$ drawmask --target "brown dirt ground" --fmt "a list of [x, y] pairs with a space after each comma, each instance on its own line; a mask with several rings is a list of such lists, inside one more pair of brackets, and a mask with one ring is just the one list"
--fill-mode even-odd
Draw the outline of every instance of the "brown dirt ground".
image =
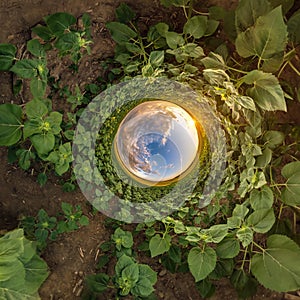
[[[90, 216], [90, 225], [75, 232], [64, 235], [48, 246], [43, 256], [50, 268], [50, 275], [40, 290], [40, 295], [43, 300], [51, 299], [56, 300], [81, 299], [76, 294], [80, 292], [82, 280], [86, 274], [95, 273], [95, 259], [98, 247], [102, 242], [109, 239], [111, 232], [103, 226], [105, 217], [100, 214], [92, 215], [84, 197], [79, 191], [68, 193], [62, 192], [57, 178], [53, 177], [47, 185], [41, 188], [36, 181], [35, 171], [25, 172], [7, 163], [7, 152], [6, 148], [0, 148], [0, 230], [10, 230], [18, 226], [18, 219], [24, 215], [35, 215], [42, 207], [51, 215], [56, 215], [60, 210], [61, 201], [81, 205], [85, 214]], [[74, 78], [67, 75], [61, 79], [65, 82], [71, 81], [74, 86], [77, 82], [81, 86], [94, 81], [101, 71], [99, 61], [113, 54], [113, 44], [104, 26], [106, 22], [114, 18], [114, 9], [119, 5], [120, 1], [110, 0], [92, 0], [88, 1], [74, 0], [51, 1], [41, 0], [0, 0], [0, 18], [1, 22], [0, 43], [10, 42], [20, 46], [30, 38], [31, 28], [41, 20], [43, 16], [60, 11], [69, 12], [78, 17], [87, 11], [91, 16], [93, 23], [93, 38], [92, 55], [85, 57], [81, 63], [78, 75]], [[172, 274], [168, 272], [160, 277], [155, 287], [159, 299], [170, 300], [196, 300], [201, 299], [194, 285], [194, 280], [190, 274]], [[171, 15], [158, 7], [158, 1], [131, 0], [127, 2], [143, 17], [140, 26], [146, 28], [149, 23], [154, 23], [167, 17], [176, 24], [176, 13]], [[0, 73], [0, 104], [9, 102], [21, 104], [25, 102], [28, 91], [24, 89], [22, 96], [16, 98], [11, 94], [12, 79], [11, 75], [6, 73]], [[227, 280], [223, 280], [217, 283], [217, 292], [211, 299], [238, 299], [237, 295]], [[279, 293], [275, 293], [260, 287], [257, 294], [253, 299], [283, 299], [284, 295]], [[54, 53], [50, 53], [51, 64], [50, 68], [53, 76], [61, 72], [64, 65], [59, 64]], [[237, 1], [215, 0], [209, 4], [219, 4], [228, 7], [234, 6]], [[152, 267], [159, 272], [164, 268], [156, 262]], [[98, 299], [113, 299], [112, 295], [108, 294]], [[299, 117], [295, 120], [299, 125]], [[58, 101], [53, 104], [60, 106]]]

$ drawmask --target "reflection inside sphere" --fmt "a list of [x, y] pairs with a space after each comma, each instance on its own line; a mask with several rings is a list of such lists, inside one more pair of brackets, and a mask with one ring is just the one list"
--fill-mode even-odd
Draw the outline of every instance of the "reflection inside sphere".
[[200, 141], [196, 122], [190, 114], [183, 108], [171, 102], [154, 100], [156, 101], [148, 101], [138, 105], [127, 114], [119, 126], [115, 139], [115, 151], [122, 166], [129, 174], [135, 176], [137, 180], [142, 180], [154, 183], [160, 183], [172, 180], [184, 173], [193, 163], [196, 159], [199, 148]]

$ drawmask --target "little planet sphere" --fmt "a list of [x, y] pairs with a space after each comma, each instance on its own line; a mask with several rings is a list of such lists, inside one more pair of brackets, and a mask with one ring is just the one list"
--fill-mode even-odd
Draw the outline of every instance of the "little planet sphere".
[[150, 184], [171, 181], [181, 175], [188, 170], [195, 160], [198, 154], [200, 140], [197, 125], [197, 121], [182, 107], [169, 101], [153, 100], [138, 105], [127, 114], [120, 124], [115, 139], [115, 150], [123, 168], [130, 174], [138, 180], [148, 181]]

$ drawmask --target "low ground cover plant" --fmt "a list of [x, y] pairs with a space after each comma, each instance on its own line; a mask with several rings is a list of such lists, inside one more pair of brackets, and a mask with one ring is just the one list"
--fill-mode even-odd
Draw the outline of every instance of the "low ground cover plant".
[[[300, 73], [297, 67], [300, 41], [300, 12], [294, 10], [294, 1], [266, 0], [252, 1], [240, 0], [236, 10], [230, 11], [214, 6], [202, 13], [201, 2], [189, 0], [161, 0], [161, 4], [167, 7], [174, 6], [182, 9], [185, 20], [181, 30], [174, 31], [168, 23], [162, 22], [150, 26], [147, 32], [139, 32], [137, 14], [127, 4], [121, 4], [116, 11], [116, 20], [108, 23], [107, 28], [116, 44], [114, 57], [105, 63], [110, 72], [111, 81], [117, 82], [136, 77], [166, 77], [189, 85], [212, 106], [226, 134], [227, 144], [227, 166], [222, 184], [209, 205], [199, 210], [197, 197], [192, 199], [176, 212], [160, 221], [140, 224], [132, 227], [132, 233], [125, 230], [126, 224], [115, 223], [116, 229], [109, 242], [100, 247], [99, 272], [86, 278], [87, 297], [95, 297], [110, 288], [116, 290], [116, 298], [130, 294], [137, 299], [156, 299], [152, 289], [157, 279], [155, 273], [149, 266], [139, 263], [137, 252], [142, 251], [160, 263], [171, 272], [191, 272], [201, 296], [206, 299], [215, 292], [214, 282], [224, 277], [229, 278], [241, 298], [247, 298], [255, 294], [258, 284], [278, 292], [300, 290], [300, 266], [294, 262], [300, 261], [299, 235], [297, 225], [300, 203], [300, 175], [299, 146], [300, 128], [292, 124], [280, 124], [277, 119], [276, 111], [287, 111], [287, 102], [299, 100], [300, 87], [283, 80], [285, 72], [292, 72], [293, 76], [299, 77]], [[62, 114], [51, 109], [51, 103], [45, 94], [45, 87], [49, 81], [45, 53], [49, 47], [56, 47], [61, 55], [70, 55], [76, 69], [83, 51], [88, 50], [90, 21], [85, 14], [83, 18], [84, 30], [76, 28], [74, 18], [67, 14], [56, 14], [45, 19], [45, 26], [38, 26], [33, 30], [45, 43], [36, 39], [28, 42], [27, 49], [35, 58], [31, 60], [19, 60], [15, 59], [16, 47], [9, 44], [0, 45], [0, 70], [13, 72], [21, 78], [29, 79], [33, 99], [27, 102], [24, 108], [15, 104], [0, 105], [0, 137], [1, 145], [10, 147], [21, 168], [27, 169], [35, 158], [61, 176], [69, 170], [72, 160], [71, 147], [73, 133], [80, 111], [91, 99], [86, 98], [79, 88], [73, 94], [67, 89], [62, 90], [71, 106], [69, 122], [64, 122]], [[116, 258], [113, 277], [105, 274], [105, 266], [112, 257]], [[98, 145], [99, 169], [107, 151], [100, 138]], [[134, 200], [144, 198], [131, 188], [128, 197]], [[98, 85], [90, 85], [87, 89], [94, 95], [103, 88]], [[123, 194], [122, 185], [112, 187], [116, 193]], [[40, 181], [44, 182], [46, 174], [38, 176]], [[133, 242], [136, 237], [141, 242], [137, 245]], [[107, 178], [112, 182], [116, 182], [114, 178]], [[108, 131], [112, 123], [107, 123]]]

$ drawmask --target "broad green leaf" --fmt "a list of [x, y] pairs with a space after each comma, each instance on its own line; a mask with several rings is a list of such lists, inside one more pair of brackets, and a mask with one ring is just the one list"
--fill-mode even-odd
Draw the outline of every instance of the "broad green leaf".
[[17, 49], [14, 45], [10, 44], [0, 44], [0, 71], [8, 71], [12, 65], [13, 62], [15, 58], [15, 56]]
[[247, 214], [248, 214], [249, 210], [245, 205], [242, 205], [236, 204], [235, 209], [234, 207], [233, 214], [231, 214], [235, 217], [240, 217], [238, 218], [244, 219]]
[[0, 260], [0, 297], [1, 295], [1, 286], [5, 286], [5, 282], [9, 280], [13, 280], [14, 276], [18, 273], [21, 278], [24, 277], [25, 279], [25, 273], [24, 268], [21, 262], [15, 257], [11, 257], [10, 261], [5, 261], [1, 262]]
[[134, 262], [132, 258], [124, 254], [118, 259], [118, 261], [115, 266], [116, 275], [119, 277], [120, 277], [123, 270], [124, 269], [128, 266], [132, 264], [134, 264]]
[[182, 253], [181, 252], [181, 248], [175, 244], [172, 244], [168, 252], [168, 255], [172, 262], [180, 264], [181, 262]]
[[208, 21], [207, 19], [207, 26], [204, 36], [209, 36], [213, 35], [216, 31], [220, 23], [220, 22], [213, 19], [209, 19]]
[[127, 23], [131, 21], [135, 18], [136, 15], [134, 11], [125, 3], [121, 3], [115, 11], [116, 15], [118, 21], [122, 23]]
[[156, 68], [162, 65], [164, 61], [164, 51], [152, 51], [150, 54], [149, 58], [149, 62], [153, 68]]
[[47, 83], [48, 82], [37, 77], [36, 77], [32, 79], [30, 83], [30, 90], [34, 98], [43, 98], [46, 91]]
[[268, 0], [273, 8], [274, 8], [281, 5], [282, 7], [283, 15], [284, 15], [293, 7], [294, 3], [295, 0]]
[[300, 205], [300, 163], [298, 160], [297, 162], [293, 162], [288, 164], [284, 166], [281, 173], [287, 180], [285, 184], [285, 187], [282, 192], [281, 196], [284, 203], [291, 206], [295, 206]]
[[213, 52], [210, 52], [208, 56], [207, 56], [202, 59], [201, 60], [202, 64], [204, 65], [206, 69], [226, 69], [226, 65], [224, 60], [222, 56]]
[[20, 106], [12, 104], [3, 104], [1, 105], [0, 106], [0, 146], [8, 146], [16, 144], [21, 138], [22, 134], [22, 125], [21, 121], [22, 117], [22, 110]]
[[87, 275], [85, 279], [85, 281], [90, 291], [96, 293], [101, 293], [105, 291], [108, 287], [109, 280], [110, 278], [107, 274], [103, 273], [98, 273], [100, 274], [91, 275]]
[[238, 33], [246, 31], [249, 27], [253, 26], [258, 18], [259, 17], [264, 15], [270, 12], [271, 8], [270, 4], [268, 0], [240, 0], [238, 6], [235, 11], [236, 12], [235, 16], [235, 20], [236, 28]]
[[15, 259], [20, 256], [20, 254], [24, 251], [23, 242], [21, 238], [5, 239], [1, 238], [0, 241], [0, 264], [2, 263], [11, 261]]
[[279, 69], [282, 65], [284, 61], [284, 52], [282, 51], [283, 52], [279, 52], [273, 55], [272, 57], [264, 59], [264, 60], [261, 70], [268, 73], [274, 73], [279, 70]]
[[175, 49], [179, 46], [182, 46], [184, 44], [184, 40], [181, 34], [179, 34], [175, 32], [168, 32], [165, 34], [166, 40], [166, 41], [168, 45], [171, 49]]
[[216, 252], [218, 257], [225, 259], [233, 258], [237, 256], [240, 251], [240, 244], [238, 240], [236, 238], [232, 237], [229, 237], [224, 239], [217, 245]]
[[33, 78], [37, 76], [37, 72], [38, 62], [37, 60], [29, 59], [24, 59], [17, 61], [10, 70], [22, 78]]
[[170, 249], [171, 242], [171, 238], [168, 234], [162, 237], [158, 234], [157, 234], [153, 237], [152, 237], [149, 243], [149, 248], [151, 253], [151, 257], [153, 257], [157, 256], [166, 252]]
[[197, 283], [196, 282], [196, 287], [202, 298], [206, 299], [212, 297], [214, 295], [215, 291], [215, 287], [210, 280], [206, 279], [205, 279], [201, 281]]
[[264, 186], [259, 190], [255, 190], [251, 191], [250, 196], [250, 203], [253, 209], [255, 210], [268, 209], [272, 207], [274, 199], [274, 196], [272, 191], [270, 187], [266, 186]]
[[153, 286], [156, 283], [157, 279], [157, 273], [151, 269], [152, 268], [148, 265], [143, 264], [139, 264], [139, 276], [143, 278], [147, 278]]
[[119, 44], [123, 44], [129, 41], [137, 36], [137, 33], [131, 29], [131, 28], [124, 24], [117, 22], [110, 22], [106, 24], [106, 26], [109, 30], [114, 41], [115, 41]]
[[207, 27], [207, 17], [205, 16], [194, 16], [188, 20], [185, 24], [183, 29], [183, 33], [186, 34], [190, 35], [197, 39], [202, 37], [206, 33]]
[[155, 26], [156, 29], [159, 34], [163, 37], [165, 37], [169, 29], [169, 25], [165, 23], [161, 22], [159, 24], [158, 22]]
[[44, 48], [37, 39], [32, 39], [27, 42], [27, 50], [32, 54], [40, 58], [42, 58], [46, 56], [46, 53]]
[[25, 281], [26, 279], [25, 293], [32, 294], [36, 293], [43, 282], [45, 281], [49, 274], [47, 265], [38, 255], [34, 255], [31, 260], [25, 263], [24, 262], [25, 272]]
[[64, 35], [65, 30], [69, 29], [70, 27], [76, 23], [76, 18], [73, 16], [67, 13], [60, 12], [58, 13], [53, 14], [46, 18], [46, 23], [51, 32], [56, 36], [61, 36], [63, 33]]
[[33, 159], [35, 158], [35, 154], [29, 150], [21, 149], [19, 149], [16, 154], [17, 154], [18, 159], [18, 163], [20, 167], [24, 170], [28, 170], [31, 164], [31, 159]]
[[244, 226], [238, 230], [236, 234], [237, 237], [241, 242], [244, 248], [248, 246], [253, 240], [253, 232], [250, 227]]
[[274, 75], [257, 70], [253, 70], [243, 77], [243, 81], [249, 85], [253, 85], [253, 87], [247, 90], [248, 95], [252, 98], [259, 107], [265, 110], [270, 111], [280, 110], [285, 111], [287, 110], [286, 104], [283, 91], [280, 85], [278, 79]]
[[191, 249], [188, 255], [188, 262], [189, 268], [191, 272], [194, 277], [196, 282], [202, 280], [208, 276], [214, 269], [216, 265], [217, 258], [215, 250], [210, 247], [206, 246], [205, 246], [204, 250], [199, 247], [195, 247]]
[[206, 242], [209, 242], [218, 243], [222, 241], [227, 234], [228, 232], [228, 225], [226, 224], [219, 224], [211, 226], [209, 229], [205, 229], [201, 231], [201, 235], [203, 233], [205, 237], [202, 239]]
[[281, 10], [281, 7], [277, 7], [266, 15], [258, 17], [254, 25], [244, 32], [239, 33], [235, 43], [238, 54], [243, 57], [257, 56], [261, 60], [269, 59], [276, 54], [284, 51], [287, 43], [287, 27], [284, 22]]
[[[290, 41], [294, 42], [292, 43], [299, 44], [300, 42], [300, 29], [299, 31], [300, 25], [300, 10], [299, 10], [295, 13], [294, 13], [292, 17], [288, 20], [287, 24], [287, 28], [289, 36]], [[1, 49], [0, 51], [1, 53]]]
[[53, 35], [49, 28], [45, 26], [37, 25], [36, 27], [32, 28], [32, 32], [39, 36], [41, 38], [45, 41], [50, 41], [53, 37]]
[[267, 240], [267, 249], [260, 253], [253, 256], [251, 260], [251, 271], [260, 283], [267, 288], [280, 292], [286, 292], [300, 289], [300, 271], [298, 262], [300, 261], [300, 248], [296, 243], [286, 236], [277, 234], [275, 235], [271, 235]]
[[273, 154], [272, 150], [268, 147], [267, 147], [263, 150], [262, 155], [256, 157], [256, 161], [255, 166], [261, 168], [265, 168], [271, 162], [272, 158], [272, 154]]
[[30, 139], [32, 143], [39, 155], [45, 155], [49, 153], [54, 147], [55, 143], [55, 138], [53, 134], [51, 133], [46, 133], [44, 134], [36, 134], [30, 137]]
[[269, 131], [268, 131], [264, 134], [263, 139], [266, 144], [270, 149], [274, 149], [278, 146], [284, 142], [285, 138], [285, 136], [283, 132], [271, 130]]
[[236, 98], [236, 100], [237, 104], [238, 104], [247, 109], [254, 111], [256, 111], [256, 108], [254, 100], [250, 97], [246, 96], [240, 96]]
[[257, 286], [258, 284], [256, 280], [248, 275], [243, 269], [238, 269], [233, 272], [230, 278], [230, 280], [232, 284], [236, 290], [238, 294], [241, 299], [246, 299], [250, 297], [254, 296], [257, 290]]
[[273, 208], [268, 208], [270, 209], [262, 209], [254, 211], [247, 219], [247, 220], [246, 224], [250, 227], [252, 227], [255, 232], [261, 233], [265, 233], [269, 231], [271, 229], [275, 222], [275, 217]]
[[48, 117], [45, 118], [45, 123], [49, 123], [50, 127], [49, 132], [50, 132], [56, 135], [60, 133], [61, 129], [60, 124], [61, 126], [62, 120], [62, 114], [58, 112], [54, 111], [55, 112], [51, 112]]
[[146, 278], [140, 277], [138, 281], [135, 285], [131, 290], [131, 293], [134, 295], [142, 297], [146, 297], [150, 295], [155, 291], [150, 281]]
[[210, 279], [215, 280], [219, 280], [224, 277], [227, 277], [231, 275], [234, 267], [234, 260], [232, 259], [219, 259], [216, 264], [216, 266], [212, 273], [210, 273], [209, 278]]
[[139, 280], [139, 268], [137, 263], [134, 263], [127, 266], [122, 270], [121, 274], [122, 278], [130, 282], [132, 286]]
[[62, 51], [69, 51], [73, 49], [78, 43], [78, 39], [77, 35], [73, 32], [69, 32], [59, 37], [54, 44], [56, 48]]
[[40, 119], [45, 116], [48, 112], [47, 106], [41, 101], [36, 99], [35, 99], [33, 100], [32, 100], [26, 104], [25, 109], [26, 114], [29, 120], [32, 119]]
[[119, 250], [121, 250], [121, 246], [125, 247], [126, 248], [131, 248], [133, 245], [133, 238], [131, 232], [127, 231], [123, 231], [121, 228], [117, 228], [112, 236], [112, 240], [116, 243], [116, 248]]
[[35, 134], [38, 134], [43, 132], [41, 127], [43, 122], [41, 121], [43, 120], [33, 119], [32, 120], [26, 121], [24, 125], [24, 132], [23, 130], [24, 139], [26, 139], [31, 136]]

